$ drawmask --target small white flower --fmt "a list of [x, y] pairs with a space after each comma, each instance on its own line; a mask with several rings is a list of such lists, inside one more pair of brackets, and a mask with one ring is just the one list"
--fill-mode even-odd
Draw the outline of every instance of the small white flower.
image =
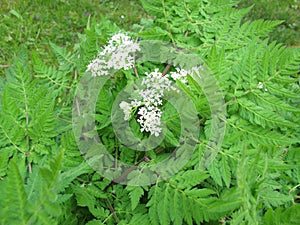
[[90, 64], [87, 67], [86, 71], [92, 73], [92, 76], [97, 76], [108, 75], [107, 69], [108, 71], [108, 66], [106, 61], [102, 59], [97, 58], [93, 60], [92, 60]]
[[257, 86], [258, 89], [262, 89], [264, 85], [263, 84], [262, 82], [259, 82]]
[[175, 80], [179, 80], [183, 83], [187, 83], [187, 76], [189, 72], [190, 71], [183, 70], [185, 69], [176, 68], [176, 72], [170, 72], [170, 76]]
[[140, 123], [141, 129], [140, 127], [141, 132], [145, 132], [143, 131], [149, 132], [153, 135], [157, 136], [161, 133], [162, 129], [160, 128], [161, 122], [161, 117], [162, 113], [161, 110], [156, 107], [150, 106], [148, 107], [141, 107], [138, 112], [139, 118], [137, 121]]
[[134, 107], [139, 107], [142, 103], [142, 102], [135, 99], [132, 101], [131, 100], [131, 105]]
[[189, 70], [187, 70], [180, 68], [175, 68], [176, 70], [176, 72], [170, 72], [170, 76], [171, 76], [173, 80], [178, 80], [185, 84], [189, 83], [188, 82], [187, 79], [187, 75], [194, 75], [194, 73], [199, 76], [200, 76], [200, 74], [199, 70], [203, 70], [202, 69], [201, 67], [193, 67]]

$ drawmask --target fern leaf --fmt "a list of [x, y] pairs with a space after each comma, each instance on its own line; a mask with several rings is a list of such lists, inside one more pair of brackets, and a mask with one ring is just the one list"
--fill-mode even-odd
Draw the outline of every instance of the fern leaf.
[[51, 42], [50, 41], [50, 45], [56, 56], [62, 70], [64, 71], [68, 71], [72, 70], [75, 66], [76, 65], [75, 60], [75, 56], [71, 54], [73, 53], [67, 52], [67, 50], [66, 49], [58, 46]]
[[104, 210], [97, 200], [97, 198], [91, 192], [89, 188], [85, 187], [80, 187], [73, 185], [72, 187], [74, 194], [75, 192], [77, 203], [77, 205], [80, 206], [84, 207], [87, 206], [92, 215], [97, 218], [99, 217], [99, 218], [107, 216]]
[[277, 191], [275, 191], [269, 188], [266, 189], [261, 191], [259, 194], [260, 197], [263, 198], [263, 202], [265, 203], [268, 208], [273, 206], [276, 207], [281, 205], [292, 200], [292, 196], [285, 194], [283, 194]]
[[292, 225], [297, 224], [300, 219], [300, 208], [299, 204], [294, 204], [294, 205], [286, 209], [284, 209], [281, 207], [279, 207], [274, 210], [271, 208], [266, 212], [263, 218], [263, 223], [267, 225], [279, 224], [283, 224]]
[[30, 207], [30, 203], [28, 202], [27, 195], [25, 189], [24, 180], [17, 164], [17, 160], [15, 157], [10, 163], [7, 180], [6, 181], [1, 188], [3, 188], [5, 198], [3, 197], [2, 207], [3, 212], [1, 220], [6, 221], [10, 223], [21, 224], [27, 224], [28, 217], [29, 217], [27, 208]]
[[0, 155], [1, 160], [0, 161], [0, 177], [4, 177], [6, 175], [8, 168], [9, 159], [11, 158], [15, 151], [16, 150], [12, 147], [8, 147], [4, 148], [1, 148]]
[[27, 183], [26, 188], [30, 202], [32, 202], [32, 206], [29, 208], [30, 212], [30, 222], [38, 224], [47, 224], [52, 223], [56, 220], [53, 219], [61, 215], [62, 210], [60, 206], [60, 202], [58, 200], [59, 186], [59, 174], [61, 166], [61, 161], [64, 154], [61, 153], [49, 162], [49, 167], [41, 167], [36, 171], [33, 172], [30, 176]]
[[138, 186], [139, 187], [131, 187], [129, 185], [126, 189], [130, 191], [129, 196], [130, 196], [131, 204], [131, 209], [134, 210], [137, 206], [140, 200], [140, 199], [144, 193], [144, 192], [143, 188]]
[[299, 141], [294, 137], [287, 137], [284, 135], [275, 131], [264, 129], [258, 126], [256, 126], [236, 116], [232, 116], [227, 122], [229, 125], [237, 129], [246, 135], [246, 137], [250, 139], [251, 143], [256, 144], [254, 143], [259, 143], [269, 145], [269, 144], [274, 145], [283, 145], [287, 144], [296, 143]]
[[158, 185], [152, 187], [150, 191], [151, 195], [147, 197], [150, 199], [147, 205], [149, 208], [149, 214], [152, 224], [170, 224], [171, 221], [175, 224], [182, 224], [183, 219], [188, 224], [193, 224], [194, 221], [198, 225], [205, 220], [207, 221], [215, 216], [208, 213], [207, 208], [209, 204], [215, 200], [215, 199], [208, 197], [215, 192], [211, 190], [206, 189], [200, 190], [196, 189], [180, 189], [172, 184], [167, 183], [161, 187]]
[[278, 84], [269, 82], [266, 82], [266, 87], [267, 87], [269, 92], [274, 95], [277, 96], [282, 96], [286, 98], [297, 99], [299, 98], [299, 93], [296, 93]]
[[141, 0], [141, 1], [143, 8], [151, 14], [156, 16], [160, 17], [164, 15], [162, 9], [162, 7], [161, 0], [156, 0], [152, 1], [146, 0]]
[[222, 179], [224, 182], [227, 188], [229, 188], [231, 181], [231, 171], [230, 166], [228, 162], [228, 160], [222, 153], [221, 157], [220, 166], [220, 171], [222, 178]]
[[65, 93], [71, 88], [70, 83], [71, 83], [70, 79], [70, 75], [67, 75], [69, 71], [61, 70], [63, 69], [58, 70], [53, 66], [47, 66], [38, 56], [34, 55], [33, 56], [33, 66], [34, 70], [36, 73], [35, 78], [40, 78], [39, 82], [43, 84], [44, 86], [48, 87], [48, 90], [51, 90], [51, 94], [53, 97], [57, 97], [64, 94]]
[[182, 200], [181, 196], [179, 192], [175, 192], [173, 197], [170, 203], [174, 207], [170, 207], [170, 217], [171, 219], [174, 223], [174, 225], [180, 225], [182, 224], [183, 216], [182, 204]]
[[13, 146], [13, 147], [21, 152], [24, 152], [26, 148], [25, 138], [26, 134], [25, 131], [24, 126], [21, 122], [16, 120], [15, 118], [10, 115], [4, 114], [0, 114], [0, 135], [1, 133], [0, 140], [0, 147]]
[[166, 184], [165, 187], [164, 195], [163, 195], [161, 200], [158, 205], [157, 209], [157, 213], [159, 217], [160, 223], [161, 224], [170, 224], [170, 219], [169, 208], [170, 206], [168, 205], [172, 196], [170, 196], [170, 191], [168, 190], [170, 187], [170, 185]]
[[210, 174], [213, 179], [218, 185], [223, 186], [221, 174], [220, 170], [219, 165], [215, 159], [210, 165], [209, 164], [208, 170]]
[[248, 33], [257, 36], [264, 37], [271, 32], [274, 28], [275, 27], [284, 22], [285, 21], [271, 21], [263, 20], [259, 19], [261, 20], [256, 20], [252, 22], [248, 21], [244, 23], [241, 27], [241, 32], [246, 34]]
[[88, 173], [91, 169], [89, 165], [85, 162], [83, 162], [77, 166], [70, 169], [66, 171], [61, 174], [61, 180], [59, 190], [63, 190], [70, 185], [73, 180], [77, 177], [78, 177], [83, 174]]
[[241, 106], [240, 110], [240, 114], [244, 119], [248, 120], [252, 123], [258, 124], [259, 125], [265, 128], [267, 126], [271, 127], [276, 125], [286, 127], [295, 127], [294, 123], [291, 122], [283, 118], [279, 115], [271, 111], [267, 110], [244, 98], [240, 98], [237, 102]]
[[256, 90], [252, 91], [254, 92], [250, 92], [254, 95], [254, 99], [261, 105], [269, 105], [271, 109], [272, 108], [274, 109], [281, 110], [291, 112], [300, 112], [300, 109], [299, 109], [294, 106], [289, 104], [278, 97], [273, 95], [267, 94], [269, 93], [260, 92]]
[[158, 210], [157, 210], [159, 203], [161, 199], [159, 198], [161, 198], [160, 194], [162, 191], [158, 185], [155, 186], [151, 188], [149, 193], [149, 197], [151, 197], [149, 202], [148, 202], [146, 206], [149, 207], [149, 214], [150, 220], [152, 225], [158, 225], [160, 224], [160, 220], [158, 214]]
[[151, 223], [148, 215], [147, 214], [137, 213], [138, 214], [134, 214], [129, 223], [130, 224], [136, 224], [151, 225]]
[[299, 77], [299, 73], [300, 69], [299, 67], [300, 61], [300, 51], [299, 49], [295, 49], [297, 50], [290, 53], [291, 56], [289, 57], [285, 57], [287, 58], [286, 61], [280, 69], [279, 72], [280, 75], [285, 76], [294, 76]]
[[206, 173], [206, 172], [198, 170], [187, 170], [189, 171], [182, 172], [177, 174], [177, 175], [170, 179], [170, 183], [171, 183], [177, 186], [178, 188], [183, 189], [188, 189], [200, 184], [206, 179], [210, 176]]

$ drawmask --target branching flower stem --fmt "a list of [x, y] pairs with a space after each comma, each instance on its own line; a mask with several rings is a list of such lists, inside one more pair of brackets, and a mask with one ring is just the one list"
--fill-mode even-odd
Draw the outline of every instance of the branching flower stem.
[[162, 73], [162, 76], [165, 76], [169, 70], [171, 66], [171, 64], [167, 64], [167, 65]]
[[121, 221], [120, 220], [117, 215], [115, 211], [108, 198], [106, 198], [105, 201], [108, 207], [109, 208], [112, 215], [117, 223]]
[[[135, 164], [123, 173], [116, 179], [111, 182], [107, 187], [106, 190], [109, 187], [119, 183], [123, 181], [128, 175], [128, 174], [138, 168], [138, 167], [142, 162], [149, 163], [151, 160], [151, 156], [149, 155], [147, 155], [143, 157]], [[160, 147], [159, 148], [155, 150], [155, 154], [157, 155], [158, 154], [164, 150], [164, 148]]]
[[133, 69], [137, 78], [139, 78], [139, 76], [136, 68], [134, 64], [133, 67]]

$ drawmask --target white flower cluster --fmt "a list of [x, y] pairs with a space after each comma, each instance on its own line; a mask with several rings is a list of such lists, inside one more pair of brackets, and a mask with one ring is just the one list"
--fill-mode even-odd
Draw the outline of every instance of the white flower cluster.
[[133, 53], [140, 50], [139, 44], [132, 41], [130, 37], [122, 33], [119, 33], [112, 36], [108, 43], [101, 52], [99, 52], [98, 56], [93, 60], [90, 63], [87, 67], [86, 71], [92, 73], [92, 76], [97, 76], [108, 75], [108, 70], [113, 69], [117, 70], [122, 69], [127, 70], [131, 68], [134, 64], [134, 60]]
[[262, 89], [263, 87], [263, 83], [261, 82], [259, 82], [257, 86], [258, 89]]
[[257, 86], [258, 89], [263, 89], [264, 88], [265, 89], [263, 90], [267, 92], [268, 90], [269, 89], [265, 88], [264, 87], [264, 84], [261, 82], [259, 82]]
[[[138, 97], [129, 103], [122, 101], [119, 106], [123, 110], [124, 114], [124, 120], [128, 120], [131, 118], [131, 114], [138, 108], [138, 117], [137, 121], [141, 127], [141, 132], [150, 132], [151, 135], [159, 136], [162, 130], [161, 125], [161, 120], [162, 112], [160, 108], [159, 108], [163, 103], [164, 92], [172, 90], [175, 91], [179, 91], [173, 86], [173, 82], [167, 73], [164, 77], [161, 72], [160, 73], [156, 67], [155, 72], [145, 73], [147, 77], [142, 79], [142, 85], [146, 88], [141, 90], [137, 90], [136, 93]], [[171, 76], [174, 80], [178, 79], [182, 80], [186, 80], [187, 73], [189, 72], [182, 69], [175, 68], [177, 72], [170, 72]]]
[[170, 72], [170, 76], [175, 80], [180, 80], [181, 82], [186, 84], [187, 82], [187, 76], [189, 73], [190, 72], [183, 69], [177, 68], [176, 67], [176, 72]]
[[200, 76], [200, 74], [199, 70], [201, 70], [201, 67], [194, 67], [189, 70], [182, 69], [180, 68], [176, 68], [176, 72], [170, 72], [170, 76], [171, 76], [173, 80], [178, 80], [185, 84], [189, 83], [188, 82], [187, 79], [187, 75], [190, 74], [191, 76], [194, 72], [195, 73]]

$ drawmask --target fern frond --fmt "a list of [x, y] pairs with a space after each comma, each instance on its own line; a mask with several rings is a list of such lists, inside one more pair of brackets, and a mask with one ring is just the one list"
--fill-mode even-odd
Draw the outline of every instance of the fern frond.
[[18, 167], [16, 157], [10, 161], [10, 165], [7, 179], [4, 184], [1, 184], [1, 188], [5, 192], [0, 194], [4, 194], [2, 198], [3, 199], [2, 204], [3, 204], [0, 211], [4, 213], [1, 215], [2, 224], [9, 223], [22, 224], [26, 225], [29, 218], [28, 211], [28, 207], [30, 207], [30, 203], [28, 200], [27, 195], [25, 189], [24, 180]]
[[257, 90], [253, 90], [251, 93], [253, 96], [253, 100], [255, 100], [259, 105], [263, 105], [267, 108], [271, 109], [278, 111], [283, 111], [296, 113], [300, 113], [300, 109], [290, 104], [282, 99], [278, 97], [265, 92], [262, 92]]
[[78, 187], [74, 185], [72, 187], [74, 193], [75, 193], [78, 206], [87, 207], [92, 215], [97, 218], [104, 218], [108, 216], [109, 215], [108, 211], [106, 211], [97, 199], [97, 196], [94, 196], [92, 191], [91, 188], [87, 187]]
[[67, 51], [65, 48], [57, 46], [57, 45], [51, 42], [50, 41], [50, 45], [55, 54], [60, 65], [61, 70], [64, 71], [70, 71], [76, 66], [76, 62], [75, 57], [71, 52], [67, 52]]
[[85, 162], [83, 162], [77, 166], [66, 171], [61, 174], [60, 179], [61, 181], [59, 186], [58, 189], [62, 191], [63, 190], [69, 186], [73, 180], [83, 174], [85, 174], [91, 171], [91, 169], [89, 165]]
[[270, 188], [263, 189], [265, 190], [260, 191], [259, 196], [260, 198], [261, 196], [262, 200], [266, 206], [268, 208], [273, 207], [271, 206], [276, 207], [282, 205], [285, 203], [289, 202], [292, 200], [292, 196], [290, 195], [281, 193]]
[[137, 206], [140, 200], [140, 199], [144, 193], [144, 192], [143, 188], [138, 186], [137, 187], [133, 187], [129, 186], [126, 188], [129, 192], [130, 190], [129, 194], [131, 202], [131, 209], [134, 210]]
[[274, 30], [274, 28], [284, 22], [285, 21], [271, 21], [265, 20], [259, 19], [261, 20], [256, 20], [251, 22], [249, 21], [245, 22], [241, 27], [241, 33], [243, 33], [243, 35], [248, 36], [250, 33], [252, 37], [258, 36], [260, 37], [264, 37]]
[[136, 224], [151, 225], [151, 223], [148, 215], [147, 214], [137, 213], [138, 214], [134, 214], [131, 219], [129, 223], [130, 224]]
[[279, 97], [281, 97], [295, 99], [299, 99], [299, 93], [295, 93], [295, 92], [286, 88], [279, 84], [271, 82], [266, 82], [266, 88], [267, 86], [269, 93]]
[[276, 113], [275, 113], [264, 108], [244, 98], [239, 98], [237, 101], [240, 106], [240, 114], [245, 120], [249, 120], [252, 124], [257, 124], [263, 127], [263, 128], [268, 127], [280, 126], [287, 127], [293, 127], [296, 125], [292, 122], [287, 120]]
[[26, 191], [28, 194], [28, 198], [32, 205], [29, 209], [30, 215], [29, 221], [33, 223], [40, 224], [38, 223], [45, 224], [55, 223], [53, 219], [57, 217], [61, 214], [62, 210], [60, 206], [60, 202], [58, 200], [58, 194], [60, 190], [60, 175], [61, 165], [63, 154], [59, 153], [54, 159], [50, 160], [49, 165], [44, 167], [40, 167], [38, 170], [31, 174], [28, 180], [28, 184], [26, 186]]
[[41, 83], [51, 91], [51, 96], [54, 98], [63, 95], [71, 88], [70, 83], [71, 83], [70, 78], [69, 71], [64, 70], [60, 69], [57, 69], [53, 66], [47, 66], [38, 56], [34, 55], [33, 56], [33, 66], [34, 70], [37, 74], [34, 76], [37, 78], [42, 78], [38, 80]]
[[222, 179], [224, 182], [227, 188], [229, 188], [231, 183], [232, 173], [231, 175], [231, 170], [228, 158], [222, 154], [221, 156], [220, 167], [220, 171]]
[[290, 76], [299, 77], [299, 73], [300, 69], [299, 64], [300, 66], [300, 50], [298, 49], [297, 49], [293, 51], [285, 50], [288, 51], [288, 55], [285, 57], [281, 57], [284, 59], [279, 63], [281, 63], [281, 67], [279, 67], [279, 69], [278, 73], [283, 76]]
[[255, 145], [259, 144], [270, 145], [288, 145], [293, 143], [297, 143], [299, 141], [297, 138], [293, 137], [288, 137], [274, 130], [270, 129], [268, 129], [268, 130], [258, 126], [252, 124], [247, 121], [242, 119], [237, 116], [233, 116], [225, 122], [229, 125], [238, 130], [244, 134], [244, 138], [250, 141], [250, 143], [254, 144]]
[[59, 130], [57, 121], [54, 116], [54, 101], [53, 97], [50, 93], [48, 87], [49, 86], [38, 83], [37, 79], [34, 79], [30, 70], [28, 67], [28, 58], [26, 52], [21, 51], [20, 55], [15, 58], [15, 63], [9, 70], [7, 73], [7, 79], [10, 80], [6, 84], [3, 96], [3, 102], [0, 123], [1, 142], [0, 146], [14, 146], [19, 152], [27, 152], [28, 159], [35, 162], [39, 161], [37, 160], [41, 155], [48, 154], [51, 147], [55, 145], [54, 139], [58, 134]]
[[148, 1], [150, 0], [141, 0], [142, 5], [145, 10], [149, 13], [155, 16], [160, 17], [164, 16], [162, 9], [162, 1], [160, 0]]
[[175, 185], [176, 185], [177, 188], [182, 189], [189, 189], [199, 184], [209, 177], [209, 176], [210, 175], [205, 172], [196, 170], [189, 170], [187, 171], [178, 173], [175, 177], [170, 179], [170, 182]]
[[26, 134], [24, 124], [21, 122], [15, 119], [13, 116], [6, 114], [1, 113], [0, 116], [0, 135], [1, 133], [0, 140], [0, 147], [7, 147], [12, 146], [16, 149], [21, 152], [25, 152], [28, 147], [26, 142], [25, 141]]
[[61, 135], [61, 143], [60, 147], [63, 152], [64, 150], [65, 157], [63, 161], [63, 169], [64, 171], [75, 168], [80, 165], [83, 161], [83, 156], [82, 158], [81, 153], [79, 150], [73, 133], [69, 131]]
[[152, 225], [156, 225], [160, 224], [160, 220], [158, 215], [159, 213], [157, 209], [158, 209], [158, 207], [159, 203], [162, 198], [161, 197], [162, 189], [156, 184], [155, 186], [150, 189], [149, 193], [149, 197], [151, 196], [150, 200], [147, 204], [147, 207], [149, 207], [149, 212], [150, 220]]
[[208, 169], [209, 173], [213, 179], [218, 185], [223, 186], [221, 174], [221, 169], [219, 163], [218, 164], [216, 160], [215, 160], [209, 165]]
[[9, 160], [13, 155], [15, 152], [15, 148], [13, 147], [1, 147], [0, 154], [0, 159], [1, 157], [0, 164], [0, 178], [6, 176], [8, 168]]
[[300, 219], [300, 205], [298, 204], [294, 204], [294, 205], [287, 209], [285, 209], [282, 207], [278, 207], [275, 209], [270, 208], [265, 214], [263, 218], [263, 223], [267, 225], [280, 224], [289, 224], [287, 225], [297, 224]]
[[200, 189], [194, 187], [202, 182], [208, 177], [207, 173], [196, 170], [194, 171], [187, 171], [183, 173], [180, 173], [170, 179], [170, 183], [166, 183], [162, 185], [158, 184], [152, 187], [149, 193], [147, 207], [149, 207], [149, 215], [152, 224], [170, 224], [171, 222], [174, 224], [182, 224], [184, 220], [188, 224], [194, 224], [193, 223], [199, 224], [204, 221], [208, 221], [209, 219], [216, 218], [215, 215], [211, 214], [209, 210], [209, 205], [213, 203], [216, 200], [210, 195], [214, 194], [214, 191], [206, 188]]
[[53, 99], [49, 98], [46, 97], [47, 93], [45, 90], [45, 86], [41, 88], [36, 90], [35, 98], [31, 98], [32, 102], [30, 105], [35, 106], [30, 108], [30, 112], [29, 116], [33, 119], [29, 122], [28, 127], [28, 134], [30, 135], [31, 139], [37, 142], [46, 144], [47, 143], [43, 142], [43, 138], [48, 139], [46, 138], [51, 138], [57, 136], [57, 134], [55, 131], [56, 120], [54, 116], [54, 103]]

